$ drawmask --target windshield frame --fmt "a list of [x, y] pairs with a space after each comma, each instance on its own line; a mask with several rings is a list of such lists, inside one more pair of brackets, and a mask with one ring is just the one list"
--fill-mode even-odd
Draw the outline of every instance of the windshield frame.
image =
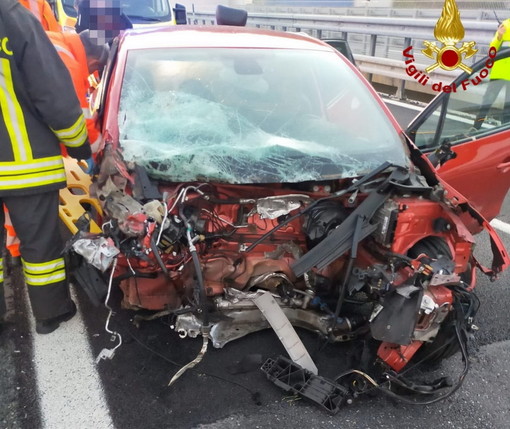
[[[139, 41], [144, 39], [140, 39], [130, 45], [131, 49], [122, 49], [122, 39], [118, 57], [112, 73], [113, 78], [110, 86], [107, 92], [105, 114], [105, 135], [109, 136], [110, 140], [116, 148], [120, 147], [119, 136], [118, 119], [117, 115], [120, 107], [120, 102], [121, 86], [124, 80], [128, 56], [129, 52], [138, 50]], [[409, 148], [400, 127], [388, 109], [373, 88], [366, 81], [356, 68], [351, 66], [349, 62], [345, 60], [343, 56], [332, 49], [332, 51], [338, 56], [351, 68], [353, 73], [358, 75], [364, 83], [365, 87], [371, 94], [374, 99], [374, 104], [379, 106], [381, 111], [379, 113], [387, 123], [393, 127], [399, 141], [399, 145], [403, 154], [405, 165], [409, 166], [411, 162], [409, 158]], [[167, 49], [180, 48], [180, 45], [172, 46], [170, 42]], [[213, 47], [223, 47], [214, 45]], [[360, 175], [365, 172], [359, 172]], [[209, 46], [204, 47], [209, 49]], [[264, 50], [267, 47], [263, 46]]]

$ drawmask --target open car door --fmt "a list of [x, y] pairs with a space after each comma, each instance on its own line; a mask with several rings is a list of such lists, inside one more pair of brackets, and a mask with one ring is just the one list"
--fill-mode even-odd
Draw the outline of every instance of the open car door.
[[[431, 159], [439, 157], [441, 161], [437, 168], [438, 173], [444, 180], [467, 198], [471, 203], [487, 220], [491, 220], [499, 214], [504, 199], [510, 187], [510, 81], [491, 81], [487, 74], [490, 70], [492, 59], [486, 58], [474, 64], [472, 74], [463, 73], [449, 86], [450, 92], [443, 92], [436, 97], [423, 112], [414, 119], [407, 129], [407, 133], [420, 150], [428, 155]], [[510, 49], [504, 49], [497, 54], [495, 61], [510, 57]], [[488, 100], [491, 93], [495, 95], [494, 101]]]

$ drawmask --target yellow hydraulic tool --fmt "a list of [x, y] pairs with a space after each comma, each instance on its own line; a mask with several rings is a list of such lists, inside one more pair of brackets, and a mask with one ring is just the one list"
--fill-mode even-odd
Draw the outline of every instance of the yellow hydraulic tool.
[[[89, 205], [97, 214], [102, 215], [102, 209], [98, 200], [90, 196], [89, 189], [91, 182], [91, 178], [82, 168], [77, 160], [65, 156], [64, 161], [67, 178], [67, 188], [61, 189], [59, 194], [60, 198], [59, 213], [60, 218], [73, 235], [78, 231], [76, 223], [81, 216], [87, 211], [84, 207], [84, 204]], [[89, 230], [92, 233], [100, 233], [101, 229], [93, 219], [91, 219]], [[84, 168], [86, 165], [82, 160]]]

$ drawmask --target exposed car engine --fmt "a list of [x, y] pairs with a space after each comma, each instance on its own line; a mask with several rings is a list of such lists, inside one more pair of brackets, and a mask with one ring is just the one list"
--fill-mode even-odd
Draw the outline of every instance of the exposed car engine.
[[[367, 376], [368, 368], [354, 368], [365, 380], [390, 375], [399, 383], [397, 374], [418, 356], [430, 361], [442, 359], [465, 349], [466, 333], [471, 329], [477, 308], [474, 269], [477, 264], [472, 255], [473, 238], [459, 218], [461, 210], [447, 198], [440, 184], [430, 185], [418, 172], [387, 164], [356, 180], [350, 179], [295, 184], [237, 185], [216, 183], [154, 184], [139, 166], [124, 164], [118, 152], [107, 151], [93, 189], [103, 208], [102, 234], [79, 233], [73, 239], [73, 250], [87, 259], [76, 270], [78, 280], [80, 272], [94, 270], [96, 277], [104, 279], [104, 286], [93, 291], [83, 284], [93, 301], [103, 300], [108, 287], [103, 271], [112, 270], [109, 287], [116, 284], [123, 290], [123, 308], [152, 310], [155, 315], [173, 315], [174, 327], [182, 338], [202, 336], [217, 348], [250, 333], [272, 326], [293, 359], [288, 361], [284, 358], [266, 363], [263, 369], [272, 380], [277, 379], [299, 393], [290, 381], [281, 381], [281, 372], [303, 371], [303, 377], [317, 377], [317, 370], [303, 345], [288, 344], [290, 325], [313, 331], [328, 342], [341, 342], [363, 337], [376, 346], [371, 360], [377, 363], [378, 371]], [[356, 375], [351, 375], [332, 387], [339, 399], [327, 411], [332, 411], [347, 398]]]

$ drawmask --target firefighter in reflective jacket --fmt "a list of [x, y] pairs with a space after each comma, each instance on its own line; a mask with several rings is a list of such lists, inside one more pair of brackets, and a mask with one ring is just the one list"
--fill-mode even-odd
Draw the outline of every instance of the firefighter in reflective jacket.
[[[475, 120], [474, 129], [480, 129], [497, 97], [503, 88], [505, 88], [505, 100], [501, 120], [502, 124], [510, 122], [510, 57], [496, 61], [490, 71], [490, 79], [485, 93], [483, 97], [480, 110]], [[490, 49], [495, 49], [498, 53], [500, 49], [510, 47], [510, 19], [506, 19], [498, 28], [493, 39], [490, 44]]]
[[[61, 27], [58, 23], [49, 4], [46, 0], [19, 0], [22, 5], [33, 13], [46, 31], [61, 31]], [[20, 256], [19, 247], [19, 241], [12, 225], [8, 211], [4, 207], [5, 217], [5, 227], [7, 231], [6, 240], [6, 246], [11, 256], [11, 261], [18, 261]]]
[[[92, 153], [96, 153], [102, 144], [102, 135], [96, 125], [96, 121], [90, 112], [88, 99], [89, 85], [88, 77], [91, 74], [102, 69], [106, 63], [108, 55], [109, 49], [108, 45], [98, 46], [93, 43], [90, 39], [88, 29], [78, 35], [74, 33], [65, 33], [47, 32], [47, 34], [70, 73], [76, 93], [80, 102], [87, 125], [87, 132], [89, 140], [91, 144]], [[17, 265], [20, 256], [19, 241], [11, 221], [9, 213], [5, 209], [6, 246], [11, 257], [11, 265]], [[93, 165], [92, 158], [89, 162], [89, 165]], [[62, 152], [66, 153], [65, 146]]]
[[[68, 320], [76, 313], [76, 307], [70, 296], [62, 254], [63, 244], [60, 236], [58, 210], [60, 188], [66, 187], [66, 175], [60, 148], [60, 141], [65, 145], [70, 156], [79, 159], [87, 159], [92, 155], [87, 136], [86, 123], [69, 74], [37, 19], [16, 0], [1, 0], [0, 5], [0, 204], [5, 204], [21, 242], [20, 248], [24, 274], [38, 333], [44, 334], [54, 331], [61, 322]], [[0, 267], [0, 318], [4, 317], [6, 309], [3, 293], [3, 272]], [[3, 210], [0, 210], [0, 224], [3, 224]]]
[[62, 31], [61, 27], [52, 11], [51, 7], [46, 0], [19, 0], [22, 5], [33, 13], [36, 18], [38, 19], [45, 31]]

